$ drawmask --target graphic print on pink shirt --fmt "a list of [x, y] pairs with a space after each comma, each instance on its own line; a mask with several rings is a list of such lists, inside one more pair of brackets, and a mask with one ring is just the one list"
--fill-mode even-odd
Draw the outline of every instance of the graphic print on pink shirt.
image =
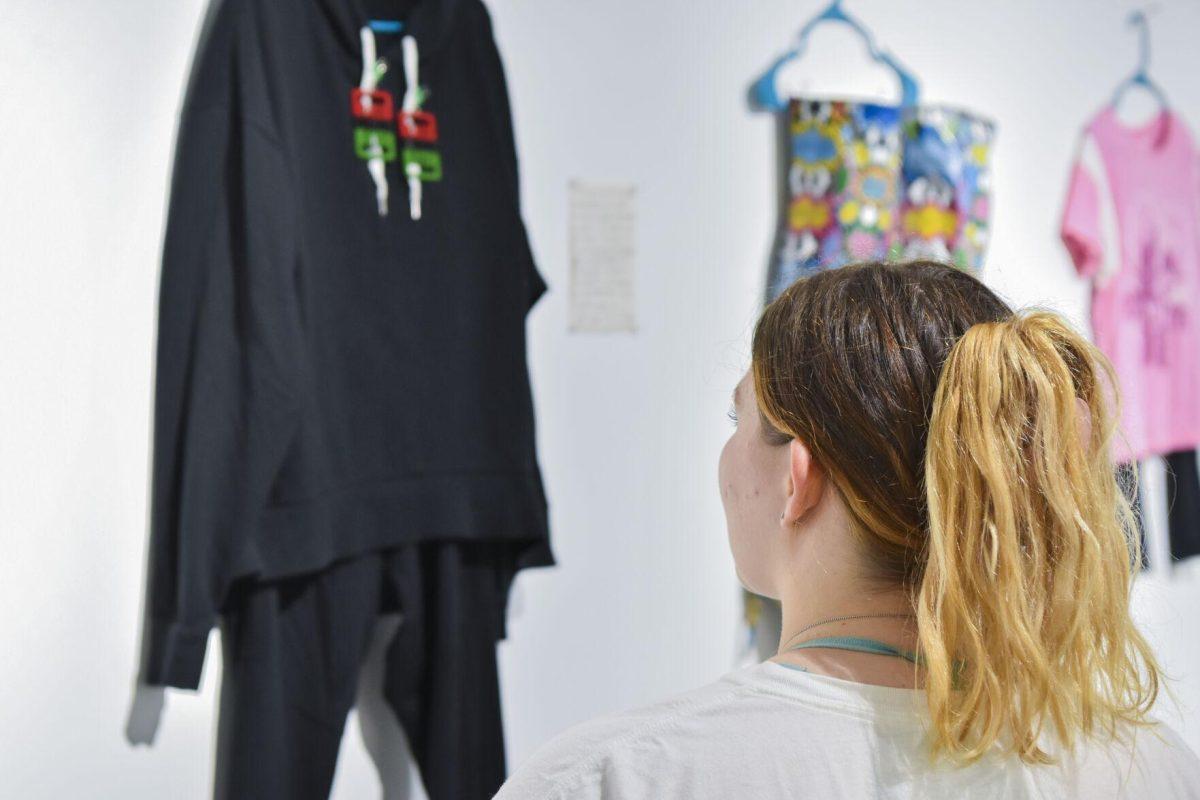
[[1142, 244], [1137, 269], [1137, 286], [1128, 299], [1131, 314], [1142, 320], [1144, 349], [1143, 358], [1147, 365], [1168, 366], [1167, 341], [1172, 330], [1185, 327], [1187, 319], [1187, 308], [1179, 294], [1182, 288], [1180, 272], [1174, 252], [1160, 250], [1156, 237], [1150, 237]]
[[1184, 121], [1167, 109], [1142, 126], [1128, 126], [1108, 107], [1087, 124], [1072, 171], [1060, 234], [1080, 275], [1092, 279], [1091, 318], [1095, 342], [1114, 364], [1122, 396], [1121, 435], [1114, 443], [1112, 456], [1120, 462], [1196, 447], [1200, 442], [1200, 156]]

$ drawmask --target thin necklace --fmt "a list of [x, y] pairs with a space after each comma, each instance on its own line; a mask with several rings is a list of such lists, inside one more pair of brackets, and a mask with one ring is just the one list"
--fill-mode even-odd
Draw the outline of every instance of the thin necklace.
[[823, 625], [839, 621], [868, 618], [909, 618], [915, 616], [913, 613], [891, 613], [887, 614], [864, 614], [840, 616], [819, 621], [811, 624], [803, 628], [796, 633], [780, 648], [780, 652], [786, 651], [789, 645], [793, 643], [795, 639], [810, 629]]

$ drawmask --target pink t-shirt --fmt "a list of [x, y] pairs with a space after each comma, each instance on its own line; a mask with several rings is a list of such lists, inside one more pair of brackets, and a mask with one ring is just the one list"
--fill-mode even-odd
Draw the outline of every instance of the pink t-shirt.
[[1079, 273], [1093, 281], [1091, 316], [1095, 342], [1114, 364], [1124, 405], [1121, 423], [1125, 441], [1114, 441], [1113, 459], [1123, 461], [1192, 448], [1200, 444], [1200, 159], [1185, 122], [1168, 109], [1143, 126], [1131, 127], [1122, 122], [1111, 108], [1104, 109], [1086, 127], [1077, 160], [1073, 166], [1061, 234]]

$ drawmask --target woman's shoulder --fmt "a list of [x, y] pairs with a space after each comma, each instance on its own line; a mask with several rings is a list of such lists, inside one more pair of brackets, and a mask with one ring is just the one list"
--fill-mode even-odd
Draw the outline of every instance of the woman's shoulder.
[[686, 729], [699, 718], [720, 717], [723, 711], [734, 706], [739, 695], [746, 693], [746, 687], [739, 678], [747, 669], [733, 671], [710, 683], [647, 705], [606, 714], [567, 729], [542, 746], [519, 767], [496, 796], [496, 800], [571, 798], [600, 797], [589, 793], [588, 781], [604, 771], [613, 761], [622, 759], [622, 753], [645, 752], [644, 743], [652, 738], [670, 751], [671, 729]]
[[1085, 753], [1078, 765], [1079, 781], [1084, 784], [1120, 785], [1148, 796], [1200, 800], [1200, 758], [1172, 726], [1159, 720], [1153, 720], [1149, 726], [1125, 726], [1116, 740], [1089, 740], [1085, 747]]

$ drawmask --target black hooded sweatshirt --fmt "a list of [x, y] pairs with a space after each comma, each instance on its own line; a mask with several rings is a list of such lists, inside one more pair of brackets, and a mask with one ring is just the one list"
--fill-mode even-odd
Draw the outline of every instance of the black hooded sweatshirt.
[[[147, 624], [142, 679], [148, 684], [197, 689], [208, 636], [235, 581], [313, 573], [340, 559], [399, 544], [433, 540], [501, 542], [513, 569], [553, 564], [535, 438], [525, 347], [525, 315], [547, 288], [534, 264], [519, 210], [517, 166], [506, 86], [487, 11], [479, 0], [217, 0], [206, 21], [179, 120], [162, 258], [156, 362]], [[406, 79], [415, 66], [419, 114], [405, 116]], [[377, 67], [364, 71], [365, 25], [386, 20], [372, 31]], [[355, 92], [369, 72], [378, 79], [369, 105]], [[408, 178], [409, 159], [427, 179]], [[387, 184], [386, 214], [378, 197], [381, 181]]]

